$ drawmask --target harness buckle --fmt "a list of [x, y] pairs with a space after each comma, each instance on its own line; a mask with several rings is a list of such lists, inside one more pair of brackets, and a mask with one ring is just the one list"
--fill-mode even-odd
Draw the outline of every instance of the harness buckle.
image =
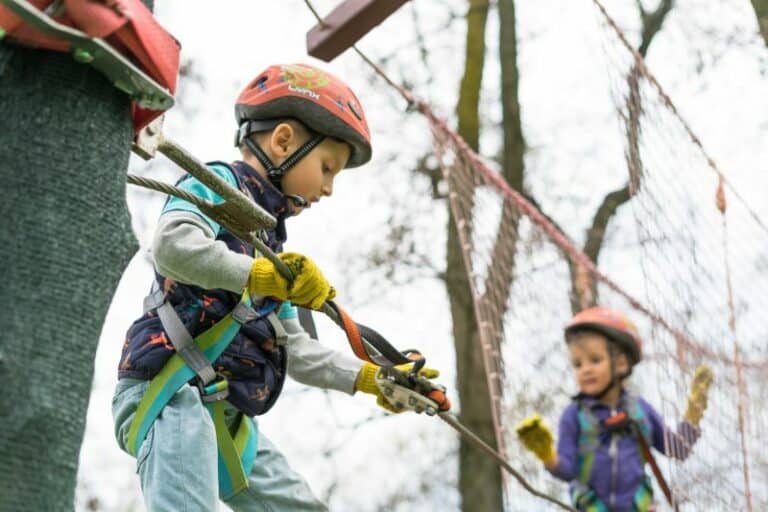
[[242, 325], [255, 319], [260, 316], [258, 312], [252, 307], [240, 301], [234, 308], [231, 313], [233, 319], [238, 323]]
[[164, 304], [165, 300], [165, 294], [163, 290], [153, 286], [153, 290], [144, 298], [143, 305], [143, 311], [145, 314], [149, 312], [158, 308]]
[[216, 371], [216, 378], [207, 384], [203, 384], [201, 379], [196, 379], [196, 384], [202, 400], [205, 403], [209, 403], [219, 401], [227, 398], [229, 394], [229, 384], [227, 379], [220, 373]]
[[608, 432], [613, 433], [622, 434], [631, 433], [632, 429], [632, 420], [626, 412], [621, 411], [607, 418], [603, 421], [603, 425]]

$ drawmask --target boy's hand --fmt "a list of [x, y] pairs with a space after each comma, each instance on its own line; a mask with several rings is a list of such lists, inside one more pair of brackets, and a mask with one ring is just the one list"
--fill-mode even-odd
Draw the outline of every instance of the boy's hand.
[[557, 456], [554, 445], [554, 439], [552, 433], [544, 423], [540, 415], [534, 414], [520, 422], [516, 427], [516, 431], [521, 441], [528, 450], [532, 452], [548, 467], [555, 465]]
[[[355, 390], [365, 393], [377, 396], [376, 404], [392, 413], [402, 412], [395, 409], [386, 399], [381, 392], [375, 381], [375, 377], [378, 371], [379, 367], [368, 362], [364, 362], [362, 367], [359, 372], [355, 384]], [[439, 376], [439, 371], [435, 369], [426, 367], [419, 370], [419, 375], [431, 379], [435, 378]], [[403, 372], [408, 372], [412, 364], [405, 364], [394, 367]]]
[[297, 305], [303, 306], [316, 310], [320, 308], [324, 302], [335, 297], [335, 290], [324, 277], [315, 263], [309, 258], [301, 254], [286, 252], [277, 255], [289, 267], [294, 276], [294, 280], [291, 286], [267, 258], [262, 257], [254, 259], [247, 286], [250, 293], [263, 296], [274, 297], [283, 300], [288, 300]]
[[687, 408], [684, 417], [685, 421], [697, 426], [701, 420], [703, 413], [707, 406], [708, 396], [708, 391], [713, 379], [712, 370], [706, 365], [701, 365], [695, 370], [691, 385]]

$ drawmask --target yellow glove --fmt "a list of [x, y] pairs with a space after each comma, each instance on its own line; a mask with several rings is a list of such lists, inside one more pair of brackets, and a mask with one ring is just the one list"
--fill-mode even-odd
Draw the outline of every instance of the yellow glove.
[[520, 422], [516, 427], [516, 431], [521, 441], [528, 450], [532, 452], [547, 466], [554, 464], [557, 459], [557, 455], [555, 449], [553, 436], [550, 430], [544, 423], [540, 415], [534, 414]]
[[[381, 407], [393, 413], [401, 412], [394, 409], [390, 403], [385, 398], [376, 384], [375, 379], [376, 373], [378, 372], [379, 366], [372, 364], [368, 362], [364, 362], [362, 367], [359, 372], [355, 384], [355, 390], [365, 393], [375, 395], [377, 398], [376, 403]], [[426, 367], [419, 370], [419, 375], [429, 379], [435, 378], [439, 376], [439, 371], [435, 369]], [[408, 372], [412, 365], [410, 364], [402, 364], [394, 367], [403, 372]]]
[[707, 406], [708, 396], [708, 391], [713, 379], [713, 375], [711, 369], [706, 365], [701, 365], [695, 371], [691, 384], [687, 407], [684, 417], [685, 421], [697, 426], [699, 423]]
[[291, 286], [267, 258], [261, 257], [254, 260], [247, 285], [249, 293], [262, 296], [273, 297], [283, 300], [288, 300], [295, 304], [317, 310], [321, 307], [324, 302], [335, 297], [335, 290], [324, 277], [315, 263], [309, 258], [300, 254], [287, 252], [277, 255], [290, 269], [294, 276], [294, 280]]

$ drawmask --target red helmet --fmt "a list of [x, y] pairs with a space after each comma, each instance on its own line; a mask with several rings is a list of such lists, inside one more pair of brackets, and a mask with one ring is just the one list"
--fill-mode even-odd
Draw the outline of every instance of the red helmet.
[[370, 134], [363, 110], [355, 94], [344, 82], [332, 75], [312, 66], [304, 64], [273, 65], [262, 72], [246, 86], [237, 99], [235, 109], [236, 118], [239, 126], [238, 143], [245, 137], [256, 131], [268, 129], [268, 125], [248, 121], [277, 121], [287, 118], [296, 119], [318, 134], [335, 138], [346, 142], [353, 148], [346, 168], [358, 167], [371, 159]]
[[573, 332], [581, 330], [589, 330], [596, 331], [604, 335], [611, 341], [619, 345], [620, 349], [627, 355], [631, 366], [636, 364], [642, 359], [642, 342], [636, 327], [627, 317], [616, 311], [600, 306], [586, 309], [575, 315], [566, 326], [565, 331], [566, 338]]

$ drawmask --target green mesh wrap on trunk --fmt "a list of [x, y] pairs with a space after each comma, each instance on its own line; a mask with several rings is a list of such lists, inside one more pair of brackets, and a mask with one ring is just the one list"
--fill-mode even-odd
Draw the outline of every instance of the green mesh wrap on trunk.
[[136, 248], [125, 200], [126, 171], [132, 134], [128, 98], [91, 67], [77, 63], [69, 55], [16, 47], [0, 42], [0, 284], [0, 511], [43, 510], [48, 512], [72, 509], [77, 467], [93, 374], [94, 357], [102, 323], [119, 278]]

